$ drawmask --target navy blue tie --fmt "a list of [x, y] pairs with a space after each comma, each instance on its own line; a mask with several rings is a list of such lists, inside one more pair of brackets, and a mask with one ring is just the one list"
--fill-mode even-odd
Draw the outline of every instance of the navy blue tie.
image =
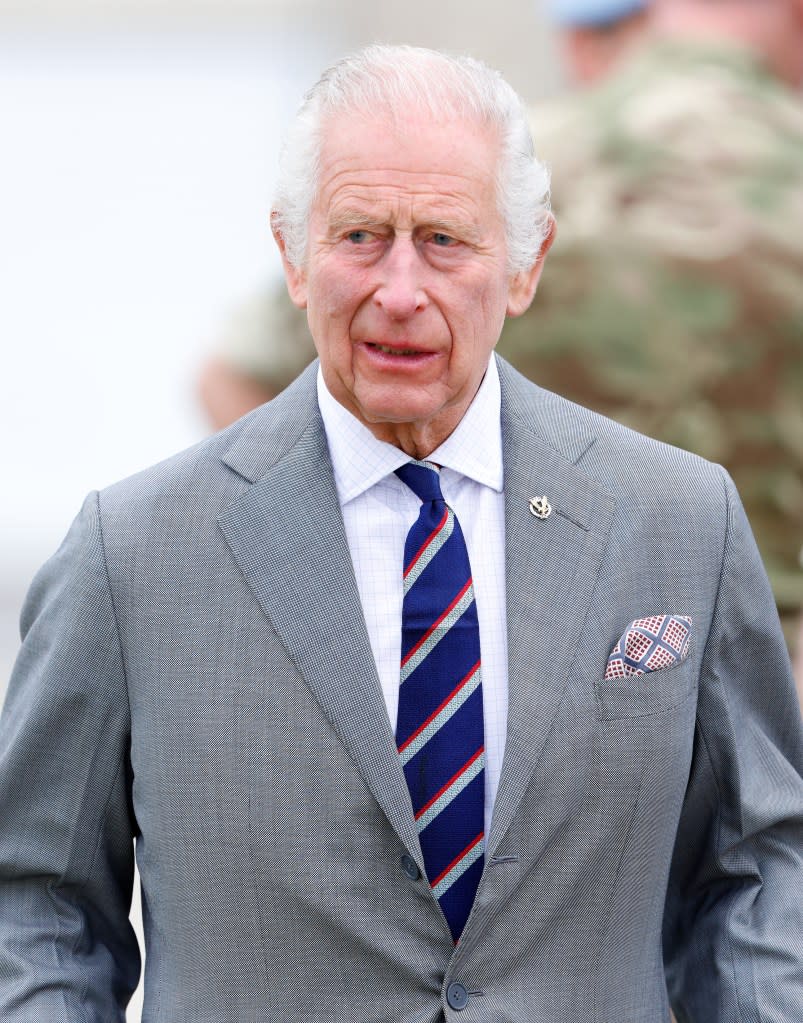
[[438, 467], [426, 462], [409, 462], [396, 471], [422, 502], [418, 518], [409, 531], [405, 545], [400, 689], [396, 740], [410, 793], [430, 885], [443, 910], [453, 938], [457, 943], [471, 909], [484, 864], [484, 747], [479, 628], [468, 555], [460, 524], [442, 497]]

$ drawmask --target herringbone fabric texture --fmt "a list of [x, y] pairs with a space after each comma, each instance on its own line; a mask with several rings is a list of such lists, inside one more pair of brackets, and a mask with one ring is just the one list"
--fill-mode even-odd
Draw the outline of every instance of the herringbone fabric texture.
[[429, 881], [457, 942], [472, 907], [484, 861], [484, 749], [479, 628], [468, 554], [458, 520], [442, 497], [437, 466], [423, 462], [409, 462], [396, 473], [423, 501], [418, 518], [411, 528], [405, 542], [400, 691], [396, 739], [411, 797]]

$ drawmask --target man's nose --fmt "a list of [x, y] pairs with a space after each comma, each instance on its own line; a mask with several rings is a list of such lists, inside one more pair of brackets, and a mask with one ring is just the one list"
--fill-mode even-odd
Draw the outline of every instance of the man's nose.
[[373, 301], [390, 317], [397, 320], [406, 319], [422, 309], [429, 303], [424, 286], [424, 268], [421, 256], [413, 239], [396, 237], [382, 260], [380, 267], [380, 282], [373, 295]]

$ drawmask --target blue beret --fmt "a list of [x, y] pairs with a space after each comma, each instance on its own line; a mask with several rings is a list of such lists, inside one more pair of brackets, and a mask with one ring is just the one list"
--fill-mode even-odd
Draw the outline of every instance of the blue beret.
[[548, 0], [548, 9], [552, 18], [557, 24], [565, 26], [602, 26], [646, 9], [651, 0]]

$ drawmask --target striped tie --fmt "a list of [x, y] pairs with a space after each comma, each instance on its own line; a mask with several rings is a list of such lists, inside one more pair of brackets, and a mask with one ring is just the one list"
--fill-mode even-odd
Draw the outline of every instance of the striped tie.
[[484, 751], [479, 629], [468, 555], [460, 524], [441, 494], [438, 467], [426, 462], [409, 462], [396, 472], [422, 501], [419, 517], [410, 530], [405, 542], [400, 691], [396, 740], [410, 793], [428, 876], [456, 943], [471, 910], [484, 862]]

